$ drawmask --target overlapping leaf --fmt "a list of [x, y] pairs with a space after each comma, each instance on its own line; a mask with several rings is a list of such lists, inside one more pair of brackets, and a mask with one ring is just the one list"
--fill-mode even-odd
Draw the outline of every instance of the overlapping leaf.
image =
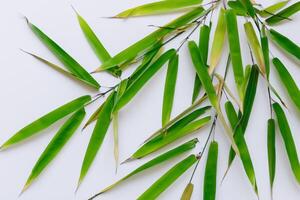
[[11, 145], [13, 145], [23, 141], [37, 134], [41, 131], [47, 128], [59, 120], [81, 108], [92, 99], [91, 98], [90, 96], [83, 96], [81, 97], [76, 99], [60, 107], [45, 115], [23, 128], [14, 135], [1, 146], [1, 149], [5, 149], [11, 147]]
[[271, 18], [266, 19], [266, 21], [269, 25], [273, 25], [278, 23], [289, 18], [291, 16], [296, 13], [300, 10], [300, 2], [297, 2], [292, 5], [277, 13], [270, 17]]

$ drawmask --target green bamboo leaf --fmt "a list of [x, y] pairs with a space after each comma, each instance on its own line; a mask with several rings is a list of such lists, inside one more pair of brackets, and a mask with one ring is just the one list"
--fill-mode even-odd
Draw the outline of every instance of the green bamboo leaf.
[[288, 156], [292, 170], [296, 179], [299, 184], [300, 182], [300, 165], [298, 157], [297, 152], [296, 146], [291, 132], [288, 121], [283, 110], [278, 103], [274, 103], [273, 106], [274, 111], [277, 117], [277, 121], [285, 146]]
[[202, 0], [182, 0], [164, 1], [165, 0], [146, 4], [136, 7], [126, 10], [113, 17], [116, 18], [125, 18], [137, 16], [154, 15], [168, 13], [176, 11], [185, 10], [189, 8], [192, 8], [202, 3]]
[[169, 122], [170, 120], [173, 104], [175, 91], [177, 77], [178, 69], [178, 56], [177, 54], [173, 56], [175, 57], [171, 57], [169, 63], [166, 78], [165, 83], [164, 94], [162, 112], [162, 126], [163, 126]]
[[142, 75], [139, 76], [135, 82], [130, 85], [123, 96], [120, 98], [115, 107], [114, 110], [117, 111], [119, 110], [127, 104], [139, 91], [155, 74], [170, 58], [176, 54], [176, 50], [172, 49], [166, 52], [161, 56], [153, 63], [146, 69]]
[[262, 10], [258, 11], [258, 14], [262, 17], [267, 17], [275, 15], [275, 13], [287, 5], [290, 1], [291, 0], [287, 0], [283, 1], [277, 2], [270, 6]]
[[199, 49], [194, 41], [189, 41], [188, 45], [189, 47], [190, 54], [195, 68], [198, 75], [204, 88], [213, 107], [214, 107], [217, 109], [219, 109], [218, 98], [216, 92], [212, 83], [211, 77], [209, 75], [208, 71], [206, 67], [203, 63], [200, 56]]
[[276, 137], [275, 132], [275, 120], [273, 119], [269, 119], [268, 122], [268, 132], [267, 139], [268, 155], [268, 159], [269, 173], [271, 192], [272, 190], [275, 177], [276, 165], [276, 152], [275, 141]]
[[70, 72], [81, 79], [85, 80], [85, 81], [90, 83], [95, 89], [99, 89], [100, 87], [99, 83], [84, 69], [81, 65], [64, 50], [56, 43], [44, 33], [37, 27], [28, 21], [26, 17], [27, 23], [30, 28], [34, 33], [44, 44], [63, 64]]
[[230, 52], [233, 69], [235, 81], [238, 93], [241, 101], [243, 101], [244, 97], [243, 85], [244, 81], [244, 72], [241, 54], [238, 29], [236, 16], [233, 10], [229, 9], [230, 10], [226, 10], [225, 17], [226, 17], [227, 31], [228, 38], [229, 42]]
[[255, 17], [256, 13], [252, 3], [251, 0], [238, 0], [244, 7], [247, 11], [249, 15], [253, 18]]
[[22, 191], [23, 192], [34, 182], [49, 164], [58, 154], [69, 140], [78, 128], [84, 118], [85, 114], [85, 112], [84, 108], [83, 108], [78, 111], [66, 121], [53, 138], [39, 158], [32, 170], [30, 175], [26, 182], [26, 183]]
[[244, 91], [246, 92], [246, 90], [249, 80], [251, 72], [252, 66], [251, 65], [247, 65], [245, 69], [245, 74], [244, 72], [245, 76], [243, 86]]
[[191, 183], [189, 183], [186, 187], [182, 195], [180, 200], [189, 200], [191, 199], [194, 188], [194, 185]]
[[[248, 148], [247, 144], [244, 137], [244, 131], [237, 115], [231, 102], [229, 100], [225, 105], [226, 113], [229, 121], [231, 125], [235, 130], [234, 138], [239, 150], [240, 156], [244, 169], [249, 180], [253, 188], [257, 195], [258, 195], [258, 193], [256, 179], [254, 168], [252, 162], [252, 161]], [[230, 154], [228, 162], [228, 167], [226, 172], [224, 176], [225, 177], [227, 173], [230, 168], [235, 155], [234, 151], [230, 151]]]
[[86, 85], [91, 87], [94, 88], [94, 85], [79, 77], [70, 72], [55, 64], [49, 61], [44, 59], [39, 56], [29, 52], [22, 50], [22, 51], [38, 60], [39, 61], [50, 67], [60, 73], [61, 73], [66, 76], [81, 82], [82, 83], [86, 84]]
[[[75, 13], [76, 13], [79, 24], [88, 42], [96, 55], [101, 62], [103, 63], [110, 59], [111, 59], [111, 57], [109, 53], [105, 48], [101, 42], [92, 29], [84, 18], [74, 9]], [[115, 76], [120, 76], [122, 72], [121, 71], [117, 65], [116, 67], [109, 69], [108, 72]]]
[[280, 47], [288, 53], [294, 56], [299, 60], [300, 60], [300, 47], [288, 38], [285, 36], [281, 34], [273, 29], [270, 29], [269, 34], [270, 32], [271, 39]]
[[206, 164], [204, 180], [203, 200], [215, 200], [216, 192], [217, 171], [218, 155], [218, 143], [214, 141], [210, 144], [207, 161]]
[[194, 155], [190, 155], [190, 156], [180, 162], [173, 167], [168, 171], [161, 177], [149, 188], [139, 197], [136, 199], [141, 200], [146, 200], [155, 199], [169, 187], [182, 175], [194, 164], [197, 162], [198, 158]]
[[[204, 25], [200, 28], [199, 47], [201, 55], [202, 62], [207, 65], [207, 61], [209, 48], [210, 34], [211, 29], [211, 25], [207, 26], [208, 25]], [[200, 93], [201, 87], [201, 82], [196, 72], [195, 77], [194, 86], [192, 99], [192, 103], [194, 103], [198, 97]]]
[[96, 125], [93, 132], [88, 145], [84, 158], [81, 169], [78, 185], [79, 188], [79, 186], [85, 177], [95, 158], [98, 151], [99, 151], [108, 129], [111, 121], [111, 117], [114, 104], [115, 96], [116, 91], [115, 93], [114, 91], [107, 99], [103, 106], [103, 107], [98, 116]]
[[287, 91], [290, 97], [298, 109], [300, 110], [300, 100], [299, 102], [300, 96], [300, 91], [296, 83], [291, 75], [284, 65], [278, 58], [275, 58], [272, 60], [275, 67], [281, 80]]
[[90, 96], [83, 96], [81, 97], [76, 99], [62, 106], [43, 116], [25, 127], [20, 130], [2, 145], [0, 149], [4, 149], [8, 148], [33, 136], [45, 129], [59, 120], [81, 108], [88, 102], [92, 100]]
[[210, 61], [210, 65], [209, 70], [210, 74], [212, 73], [218, 64], [222, 55], [223, 50], [225, 41], [226, 31], [225, 11], [225, 10], [221, 8], [220, 12], [219, 13], [218, 21], [211, 49]]
[[92, 199], [102, 194], [103, 193], [108, 191], [112, 189], [118, 185], [122, 183], [126, 180], [146, 170], [155, 166], [163, 163], [184, 153], [194, 148], [198, 142], [198, 139], [193, 139], [173, 149], [166, 152], [147, 162], [141, 166], [137, 168], [130, 173], [113, 184], [107, 187], [100, 192], [95, 195], [91, 198], [89, 199]]
[[209, 123], [211, 119], [211, 117], [204, 117], [204, 118], [197, 120], [194, 121], [189, 123], [183, 127], [178, 128], [176, 126], [171, 129], [165, 134], [163, 133], [155, 137], [141, 146], [131, 157], [130, 160], [137, 159], [139, 159], [148, 155], [164, 147], [181, 138], [198, 130]]
[[232, 0], [230, 1], [227, 2], [227, 3], [230, 8], [234, 10], [232, 11], [234, 11], [236, 15], [245, 16], [249, 15], [247, 13], [247, 11], [244, 6], [240, 1], [236, 1]]
[[96, 121], [99, 115], [99, 114], [103, 108], [103, 105], [105, 104], [101, 104], [98, 108], [90, 117], [85, 124], [82, 129], [83, 130], [95, 121]]
[[264, 57], [264, 60], [266, 72], [267, 79], [269, 79], [270, 71], [270, 63], [269, 48], [269, 42], [267, 37], [266, 36], [262, 36], [261, 39], [261, 45]]
[[297, 2], [292, 5], [277, 13], [269, 18], [265, 20], [269, 25], [273, 25], [278, 23], [284, 20], [285, 20], [291, 16], [296, 13], [300, 10], [300, 2]]
[[134, 58], [138, 55], [142, 53], [147, 51], [151, 47], [159, 41], [161, 40], [167, 35], [185, 26], [190, 22], [204, 15], [208, 11], [206, 11], [201, 7], [199, 7], [187, 13], [167, 24], [163, 27], [170, 27], [168, 28], [161, 28], [135, 43], [118, 54], [106, 62], [94, 72], [99, 72], [122, 64], [129, 60], [130, 60]]
[[251, 22], [248, 22], [244, 24], [244, 28], [247, 36], [248, 41], [256, 59], [256, 60], [261, 72], [264, 74], [266, 73], [266, 69], [265, 65], [264, 56], [263, 52], [256, 34]]

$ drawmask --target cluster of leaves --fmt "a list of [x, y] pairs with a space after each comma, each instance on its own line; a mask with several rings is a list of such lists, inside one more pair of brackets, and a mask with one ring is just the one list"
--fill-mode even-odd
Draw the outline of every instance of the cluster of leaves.
[[[300, 92], [292, 76], [279, 58], [273, 56], [269, 49], [269, 41], [275, 42], [280, 49], [300, 60], [300, 47], [288, 38], [275, 30], [270, 26], [290, 20], [291, 16], [300, 10], [300, 1], [288, 6], [289, 1], [281, 1], [267, 8], [248, 0], [213, 1], [205, 3], [200, 0], [175, 0], [154, 2], [129, 9], [115, 16], [115, 18], [125, 18], [174, 12], [185, 12], [184, 14], [130, 46], [113, 57], [107, 51], [86, 21], [76, 12], [79, 24], [87, 40], [102, 64], [92, 73], [107, 72], [114, 76], [122, 79], [117, 85], [99, 93], [93, 98], [89, 95], [80, 97], [60, 107], [31, 123], [16, 133], [2, 145], [1, 149], [9, 148], [32, 137], [56, 122], [68, 116], [66, 121], [53, 138], [36, 163], [24, 187], [23, 191], [27, 189], [38, 177], [66, 144], [82, 123], [85, 116], [85, 107], [103, 97], [108, 96], [102, 105], [92, 114], [84, 125], [83, 129], [95, 122], [94, 130], [90, 139], [83, 161], [78, 183], [78, 187], [87, 174], [102, 144], [111, 123], [113, 124], [113, 130], [115, 146], [114, 151], [117, 166], [119, 162], [118, 133], [118, 114], [135, 96], [160, 69], [167, 64], [167, 71], [165, 83], [162, 113], [162, 127], [145, 140], [141, 146], [127, 161], [143, 158], [167, 146], [177, 140], [197, 131], [207, 125], [212, 124], [204, 148], [197, 155], [191, 154], [171, 168], [137, 199], [142, 200], [155, 199], [190, 168], [195, 164], [194, 173], [208, 146], [208, 152], [204, 179], [203, 200], [215, 200], [217, 182], [218, 144], [214, 138], [216, 122], [220, 122], [231, 145], [228, 160], [228, 171], [235, 158], [241, 159], [244, 170], [255, 193], [259, 195], [254, 168], [245, 138], [244, 138], [255, 98], [258, 81], [260, 75], [268, 90], [270, 109], [270, 118], [267, 123], [268, 153], [270, 184], [271, 190], [274, 182], [276, 165], [275, 126], [278, 124], [290, 163], [292, 171], [296, 179], [300, 184], [300, 165], [297, 153], [297, 149], [283, 108], [285, 104], [278, 93], [269, 80], [271, 62], [277, 72], [293, 103], [300, 111]], [[25, 52], [54, 69], [98, 91], [102, 86], [73, 58], [39, 28], [27, 20], [27, 24], [33, 32], [57, 58], [65, 67], [58, 66], [37, 55]], [[175, 117], [171, 118], [179, 61], [179, 50], [187, 42], [195, 73], [194, 87], [191, 106]], [[195, 147], [198, 142], [197, 137], [162, 154], [139, 167], [115, 183], [96, 194], [90, 200], [111, 189], [135, 175], [187, 152]], [[244, 66], [239, 37], [240, 32], [237, 18], [245, 18], [244, 29], [247, 38], [252, 64]], [[216, 71], [223, 53], [226, 39], [229, 44], [228, 58], [224, 76], [220, 75]], [[228, 68], [232, 67], [238, 97], [234, 96], [232, 91], [226, 84]], [[183, 34], [187, 35], [181, 44], [177, 49], [162, 50], [164, 46]], [[181, 197], [182, 200], [187, 200], [192, 197], [194, 172]], [[141, 63], [129, 77], [123, 78], [121, 72], [136, 62]], [[212, 32], [212, 16], [214, 10], [219, 10], [216, 28]], [[189, 38], [199, 29], [200, 36], [198, 44]], [[222, 105], [223, 93], [226, 97], [226, 102]], [[275, 112], [276, 119], [272, 118]], [[224, 108], [226, 116], [222, 113]]]

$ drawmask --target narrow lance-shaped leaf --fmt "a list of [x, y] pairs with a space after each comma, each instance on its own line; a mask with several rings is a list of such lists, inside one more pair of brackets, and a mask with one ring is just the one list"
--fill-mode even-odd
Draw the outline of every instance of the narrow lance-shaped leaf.
[[[116, 172], [119, 162], [119, 137], [118, 135], [119, 127], [118, 123], [119, 124], [118, 120], [119, 114], [118, 112], [114, 112], [112, 115], [113, 126], [114, 144], [114, 154], [116, 165]], [[119, 100], [126, 90], [128, 81], [128, 79], [122, 80], [118, 88], [117, 92], [115, 96], [115, 103]]]
[[270, 6], [262, 10], [257, 11], [259, 15], [263, 17], [267, 17], [271, 16], [276, 15], [275, 13], [287, 5], [290, 1], [291, 0], [284, 0], [286, 1], [281, 1], [277, 2]]
[[273, 106], [274, 111], [277, 117], [277, 121], [285, 146], [288, 156], [291, 167], [295, 177], [298, 183], [300, 184], [300, 165], [299, 161], [296, 147], [290, 128], [288, 121], [283, 110], [278, 103], [274, 103]]
[[269, 175], [269, 179], [270, 183], [271, 191], [272, 192], [274, 180], [275, 179], [276, 163], [276, 152], [275, 141], [276, 137], [275, 132], [275, 120], [273, 119], [269, 119], [268, 122], [268, 127], [267, 134], [268, 132], [267, 139], [268, 159]]
[[81, 97], [76, 99], [56, 109], [40, 118], [23, 128], [19, 131], [2, 145], [0, 149], [5, 149], [10, 147], [10, 146], [18, 143], [23, 141], [45, 129], [59, 120], [81, 108], [87, 103], [92, 100], [90, 96], [83, 96]]
[[[111, 57], [109, 53], [105, 48], [101, 42], [92, 29], [84, 18], [76, 11], [75, 10], [79, 24], [88, 42], [95, 53], [99, 60], [103, 63], [110, 59], [111, 59]], [[108, 72], [109, 72], [115, 76], [119, 76], [121, 75], [121, 71], [117, 65], [116, 67], [109, 69]]]
[[162, 56], [161, 56], [153, 63], [151, 65], [141, 76], [139, 76], [137, 80], [129, 86], [125, 93], [122, 96], [117, 103], [114, 109], [116, 111], [120, 110], [123, 107], [136, 95], [139, 91], [153, 76], [171, 57], [175, 55], [176, 51], [173, 49], [166, 51]]
[[227, 5], [234, 11], [236, 15], [244, 16], [248, 16], [247, 10], [244, 6], [240, 1], [231, 0], [227, 2]]
[[299, 110], [300, 112], [300, 91], [296, 83], [291, 75], [284, 65], [278, 58], [275, 58], [272, 60], [276, 70], [277, 70], [279, 76], [289, 95], [292, 100], [296, 106]]
[[49, 164], [58, 154], [69, 140], [78, 128], [82, 121], [85, 115], [85, 111], [84, 108], [82, 108], [67, 120], [54, 137], [41, 155], [33, 168], [29, 177], [26, 182], [25, 187], [24, 185], [23, 191], [25, 191], [39, 176]]
[[[232, 127], [235, 127], [235, 133], [234, 138], [237, 145], [239, 149], [240, 156], [244, 169], [249, 180], [256, 194], [258, 195], [258, 191], [257, 186], [255, 173], [251, 157], [249, 152], [248, 147], [243, 134], [245, 134], [240, 123], [239, 125], [239, 119], [237, 115], [231, 102], [227, 102], [225, 105], [227, 116]], [[230, 168], [232, 162], [234, 158], [235, 154], [230, 154], [234, 156], [232, 158], [230, 155], [228, 163], [228, 168], [225, 174], [226, 176], [226, 174]]]
[[184, 123], [187, 125], [183, 126], [174, 126], [168, 130], [165, 134], [163, 133], [155, 137], [146, 143], [142, 146], [131, 156], [130, 160], [134, 159], [138, 159], [146, 156], [164, 147], [181, 138], [198, 130], [206, 125], [211, 121], [211, 117], [205, 117], [188, 123]]
[[77, 76], [70, 72], [55, 64], [35, 54], [28, 52], [24, 50], [22, 50], [22, 51], [38, 60], [39, 61], [50, 67], [58, 72], [59, 72], [66, 76], [81, 82], [87, 85], [87, 86], [94, 87], [94, 85], [87, 81]]
[[244, 26], [248, 41], [256, 59], [256, 60], [261, 72], [265, 75], [266, 71], [265, 66], [264, 55], [258, 39], [254, 29], [251, 22], [248, 22], [244, 24]]
[[210, 144], [207, 161], [206, 164], [204, 180], [203, 196], [203, 200], [215, 200], [216, 192], [217, 171], [218, 155], [218, 143], [214, 141]]
[[[210, 35], [211, 27], [211, 23], [208, 27], [208, 25], [205, 25], [201, 26], [200, 31], [199, 43], [199, 47], [201, 55], [201, 59], [203, 63], [207, 65], [207, 61], [209, 48]], [[192, 99], [192, 103], [194, 103], [198, 97], [200, 93], [201, 87], [201, 82], [196, 72], [195, 77], [194, 86]]]
[[246, 9], [248, 13], [251, 17], [255, 17], [255, 15], [256, 13], [251, 1], [252, 0], [238, 0]]
[[201, 57], [199, 51], [195, 42], [191, 41], [188, 43], [190, 54], [195, 68], [203, 86], [206, 92], [211, 104], [215, 109], [224, 128], [225, 128], [227, 136], [230, 141], [232, 146], [236, 153], [238, 153], [238, 149], [236, 145], [233, 137], [233, 133], [232, 129], [228, 126], [220, 108], [218, 96], [217, 95], [214, 87], [212, 83], [212, 80], [207, 69], [203, 64], [201, 61]]
[[99, 89], [100, 87], [99, 83], [84, 69], [81, 65], [64, 50], [56, 43], [38, 28], [27, 20], [28, 25], [30, 28], [35, 34], [44, 44], [64, 65], [71, 73], [88, 82], [96, 89]]
[[266, 36], [262, 36], [261, 39], [261, 45], [264, 57], [265, 68], [266, 70], [266, 75], [267, 79], [269, 79], [270, 71], [270, 63], [269, 48], [269, 42], [267, 37]]
[[194, 164], [197, 162], [198, 158], [194, 155], [190, 155], [190, 156], [180, 162], [173, 167], [168, 171], [160, 178], [148, 189], [139, 197], [136, 199], [140, 200], [144, 200], [155, 199], [169, 187], [182, 175]]
[[[253, 106], [254, 101], [256, 94], [258, 79], [259, 73], [258, 69], [255, 65], [251, 67], [251, 70], [249, 80], [247, 85], [243, 107], [245, 108], [243, 114], [238, 117], [237, 116], [238, 120], [236, 120], [233, 118], [235, 111], [232, 106], [231, 108], [230, 105], [225, 104], [230, 107], [225, 111], [231, 116], [228, 120], [235, 120], [230, 122], [232, 127], [235, 131], [235, 135], [237, 134], [236, 132], [239, 131], [241, 135], [244, 135], [246, 130], [251, 113]], [[233, 149], [230, 150], [228, 165], [229, 169], [236, 155]], [[241, 127], [241, 130], [236, 130], [238, 125], [239, 126]], [[239, 124], [233, 123], [236, 121], [239, 121]]]
[[190, 22], [196, 19], [205, 14], [204, 10], [201, 6], [187, 13], [167, 24], [163, 27], [170, 27], [168, 28], [161, 28], [145, 37], [119, 53], [115, 56], [106, 62], [99, 68], [95, 71], [97, 72], [105, 70], [124, 63], [129, 60], [133, 59], [134, 58], [138, 55], [146, 51], [165, 36], [185, 26]]
[[154, 15], [168, 13], [176, 11], [182, 10], [196, 6], [202, 3], [202, 0], [182, 0], [164, 1], [165, 0], [146, 4], [136, 7], [126, 10], [113, 17], [116, 18], [125, 18], [137, 16]]
[[164, 94], [162, 112], [162, 126], [163, 126], [169, 122], [171, 116], [173, 105], [175, 91], [177, 78], [178, 68], [178, 56], [177, 54], [170, 58], [165, 83]]
[[285, 36], [278, 32], [273, 29], [270, 29], [269, 33], [271, 37], [271, 38], [277, 45], [288, 53], [294, 56], [299, 60], [300, 60], [300, 47], [291, 40]]
[[111, 120], [111, 116], [114, 104], [115, 96], [115, 92], [113, 92], [107, 99], [103, 107], [98, 116], [97, 122], [89, 142], [84, 158], [81, 169], [78, 185], [78, 187], [85, 177], [95, 158], [97, 153], [101, 146], [106, 134], [110, 124]]
[[194, 188], [194, 185], [191, 183], [189, 183], [186, 187], [182, 195], [180, 200], [189, 200], [191, 199]]
[[184, 153], [194, 148], [198, 142], [198, 139], [193, 139], [167, 152], [162, 154], [155, 158], [147, 162], [130, 173], [113, 184], [107, 187], [97, 194], [95, 195], [91, 198], [89, 199], [92, 199], [103, 193], [108, 191], [112, 189], [123, 182], [131, 177], [148, 169], [167, 161]]
[[225, 10], [221, 8], [220, 12], [219, 13], [218, 21], [211, 49], [210, 62], [209, 73], [211, 74], [214, 70], [218, 64], [222, 55], [222, 53], [225, 41], [226, 31], [225, 11]]
[[243, 102], [244, 96], [243, 86], [244, 78], [244, 72], [241, 54], [238, 29], [236, 16], [233, 10], [230, 9], [226, 11], [225, 16], [226, 16], [227, 32], [229, 42], [230, 52], [232, 64], [234, 75], [236, 85], [239, 96], [241, 101]]
[[273, 25], [278, 23], [284, 20], [285, 20], [291, 16], [296, 13], [300, 10], [300, 2], [297, 2], [292, 5], [279, 12], [267, 19], [266, 20], [266, 21], [269, 25]]

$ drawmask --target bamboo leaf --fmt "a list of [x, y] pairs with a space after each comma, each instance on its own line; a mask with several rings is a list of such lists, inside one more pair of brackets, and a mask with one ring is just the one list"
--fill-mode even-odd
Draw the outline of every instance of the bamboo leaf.
[[296, 13], [300, 10], [300, 2], [297, 2], [292, 5], [279, 12], [267, 19], [266, 20], [266, 21], [269, 25], [273, 25], [278, 23], [284, 20], [285, 20], [291, 16]]
[[37, 134], [41, 131], [47, 128], [59, 120], [81, 108], [84, 107], [85, 104], [91, 100], [91, 96], [83, 96], [81, 97], [76, 99], [62, 106], [43, 116], [20, 130], [2, 145], [0, 149], [5, 149], [11, 147], [11, 146], [23, 141]]
[[273, 119], [269, 119], [268, 122], [268, 130], [267, 141], [268, 157], [269, 175], [271, 191], [272, 192], [274, 180], [275, 179], [276, 163], [276, 152], [275, 141], [276, 137], [275, 132], [275, 120]]
[[171, 57], [169, 63], [166, 78], [165, 82], [164, 95], [163, 101], [162, 116], [162, 126], [163, 126], [169, 122], [170, 120], [173, 104], [175, 91], [177, 77], [178, 69], [178, 56], [177, 54], [173, 56], [175, 57]]
[[299, 184], [300, 182], [300, 165], [297, 152], [296, 146], [290, 129], [288, 121], [283, 110], [278, 103], [274, 103], [273, 106], [274, 111], [277, 117], [277, 121], [285, 146], [288, 156], [292, 170], [296, 179]]
[[261, 72], [264, 74], [266, 73], [265, 65], [264, 56], [263, 52], [256, 34], [251, 22], [248, 22], [244, 24], [244, 26], [248, 41], [256, 59], [256, 60]]
[[184, 153], [194, 148], [198, 142], [198, 139], [193, 139], [173, 149], [166, 152], [147, 162], [134, 170], [130, 173], [113, 184], [107, 187], [97, 194], [95, 195], [91, 198], [89, 199], [92, 199], [98, 196], [103, 193], [108, 191], [112, 189], [118, 185], [122, 183], [133, 176], [142, 172], [157, 165], [161, 164], [167, 161]]
[[191, 199], [194, 188], [194, 185], [191, 183], [189, 183], [186, 187], [182, 195], [180, 200], [189, 200]]
[[53, 138], [39, 158], [32, 170], [30, 175], [28, 179], [27, 180], [22, 192], [26, 190], [39, 176], [49, 164], [58, 154], [69, 140], [78, 128], [84, 118], [85, 114], [85, 111], [83, 107], [67, 120], [57, 133]]
[[250, 16], [253, 18], [254, 18], [256, 13], [251, 1], [249, 0], [238, 0], [245, 8]]
[[266, 36], [262, 36], [261, 39], [261, 45], [264, 57], [265, 68], [266, 70], [266, 75], [267, 79], [269, 79], [270, 71], [270, 63], [269, 48], [269, 42], [267, 37]]
[[182, 175], [194, 164], [197, 162], [198, 158], [194, 155], [190, 155], [190, 156], [180, 162], [173, 167], [168, 171], [160, 178], [149, 188], [139, 197], [136, 199], [140, 200], [144, 200], [155, 199], [169, 187]]
[[[252, 162], [252, 161], [248, 148], [247, 144], [244, 137], [244, 131], [237, 115], [231, 102], [227, 102], [225, 105], [227, 116], [231, 125], [235, 130], [234, 138], [239, 150], [240, 156], [244, 169], [249, 180], [253, 188], [257, 195], [258, 195], [257, 185], [256, 180], [254, 168]], [[225, 176], [230, 168], [230, 167], [235, 156], [234, 150], [233, 152], [231, 149], [228, 164], [228, 168], [225, 174]]]
[[244, 72], [241, 54], [238, 29], [236, 16], [233, 10], [230, 9], [225, 12], [227, 28], [228, 34], [227, 32], [229, 42], [230, 52], [233, 69], [235, 81], [239, 96], [242, 102], [244, 98], [243, 84], [244, 80]]
[[[77, 16], [78, 21], [81, 28], [88, 42], [96, 55], [101, 62], [103, 63], [110, 59], [111, 59], [111, 57], [109, 53], [105, 48], [101, 42], [92, 29], [84, 18], [74, 9]], [[122, 73], [118, 66], [117, 66], [107, 70], [113, 75], [119, 77], [121, 74]]]
[[170, 50], [166, 52], [155, 61], [150, 67], [145, 70], [143, 74], [139, 76], [137, 80], [133, 83], [128, 88], [125, 93], [119, 100], [116, 105], [114, 109], [115, 112], [119, 110], [127, 104], [139, 91], [152, 77], [171, 57], [175, 55], [176, 51], [173, 49]]
[[108, 129], [111, 121], [111, 116], [114, 104], [115, 96], [115, 92], [113, 92], [107, 99], [103, 106], [103, 107], [98, 116], [96, 125], [93, 132], [88, 145], [84, 158], [81, 169], [78, 185], [79, 188], [79, 186], [85, 177], [95, 158], [97, 153], [99, 150], [101, 146]]
[[166, 134], [163, 133], [155, 137], [146, 143], [141, 146], [131, 157], [130, 159], [139, 159], [148, 155], [164, 147], [181, 138], [198, 130], [209, 123], [211, 119], [211, 117], [204, 117], [204, 118], [191, 122], [184, 126], [179, 128], [178, 126], [169, 129]]
[[281, 1], [277, 2], [270, 6], [262, 10], [258, 11], [259, 15], [263, 17], [267, 17], [271, 16], [276, 15], [275, 13], [287, 5], [290, 1], [291, 0], [284, 0], [286, 1]]
[[284, 65], [278, 58], [275, 58], [272, 60], [275, 67], [281, 80], [287, 91], [290, 97], [298, 109], [300, 110], [300, 100], [299, 102], [300, 96], [300, 91], [296, 83], [291, 75]]
[[102, 105], [98, 107], [98, 108], [90, 117], [85, 124], [82, 129], [83, 130], [95, 121], [96, 121], [99, 115], [99, 114], [103, 108], [104, 103], [103, 105], [102, 103]]
[[41, 58], [41, 57], [26, 51], [22, 50], [22, 51], [38, 60], [39, 61], [50, 67], [58, 72], [59, 72], [66, 76], [81, 82], [82, 83], [86, 84], [86, 85], [91, 87], [94, 88], [94, 85], [79, 77], [70, 72], [55, 64], [50, 62], [51, 61], [46, 60], [43, 58]]
[[221, 8], [220, 12], [219, 13], [218, 21], [211, 49], [210, 62], [209, 73], [211, 74], [214, 70], [218, 64], [222, 55], [222, 52], [224, 47], [226, 31], [225, 11], [225, 10]]
[[209, 149], [208, 156], [206, 164], [204, 180], [204, 187], [203, 196], [203, 200], [215, 200], [216, 192], [217, 171], [218, 155], [218, 143], [216, 142], [212, 142], [210, 145]]
[[125, 18], [137, 16], [154, 15], [168, 13], [176, 11], [184, 10], [190, 8], [192, 8], [202, 3], [202, 0], [180, 0], [166, 1], [162, 0], [164, 1], [159, 1], [142, 5], [137, 7], [132, 8], [124, 11], [113, 17], [116, 18]]
[[213, 107], [214, 107], [217, 109], [219, 109], [218, 98], [213, 85], [212, 82], [211, 77], [210, 77], [207, 69], [204, 65], [201, 59], [200, 52], [199, 54], [199, 49], [194, 41], [189, 41], [188, 45], [189, 47], [190, 54], [195, 68], [198, 75], [204, 88]]
[[146, 51], [155, 44], [162, 39], [167, 35], [185, 26], [190, 22], [202, 16], [206, 13], [202, 7], [199, 7], [187, 13], [167, 24], [163, 27], [170, 27], [168, 28], [161, 28], [145, 37], [119, 53], [115, 56], [106, 62], [99, 68], [95, 71], [97, 72], [105, 70], [124, 63], [129, 60], [133, 59], [134, 58], [138, 55]]
[[[209, 48], [210, 34], [211, 29], [211, 25], [207, 26], [208, 25], [204, 25], [200, 28], [199, 47], [201, 55], [202, 62], [206, 65], [207, 65], [207, 61]], [[197, 72], [195, 76], [195, 77], [193, 93], [192, 99], [192, 103], [194, 103], [198, 97], [200, 93], [201, 87], [201, 82], [197, 74]]]
[[90, 83], [95, 89], [99, 89], [100, 87], [99, 83], [84, 69], [81, 65], [64, 50], [56, 43], [44, 33], [37, 27], [31, 23], [26, 19], [27, 23], [30, 28], [34, 33], [44, 44], [63, 64], [70, 72], [81, 79], [85, 80], [85, 81]]
[[299, 60], [300, 60], [300, 47], [288, 38], [278, 32], [273, 29], [270, 29], [269, 34], [270, 32], [271, 39], [280, 47], [288, 53], [294, 56]]
[[239, 1], [238, 1], [231, 0], [227, 2], [227, 5], [234, 11], [236, 15], [245, 16], [249, 15], [247, 13], [247, 11], [242, 3]]

